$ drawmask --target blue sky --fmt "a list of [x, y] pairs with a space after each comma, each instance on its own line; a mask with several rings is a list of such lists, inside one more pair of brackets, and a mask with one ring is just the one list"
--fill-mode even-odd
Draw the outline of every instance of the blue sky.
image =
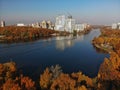
[[59, 15], [59, 14], [63, 14], [68, 15], [69, 12], [74, 18], [75, 18], [77, 23], [81, 23], [98, 24], [107, 24], [109, 25], [115, 22], [120, 22], [120, 0], [0, 0], [0, 20], [5, 20], [7, 24], [14, 24], [19, 22], [24, 23], [30, 23], [39, 22], [43, 20], [50, 20], [54, 22], [55, 21], [55, 17]]

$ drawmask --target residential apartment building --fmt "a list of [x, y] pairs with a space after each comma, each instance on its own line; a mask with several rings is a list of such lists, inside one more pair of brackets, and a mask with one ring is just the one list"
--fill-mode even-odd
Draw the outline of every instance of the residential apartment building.
[[56, 30], [64, 31], [65, 29], [65, 24], [66, 20], [65, 15], [61, 15], [61, 16], [56, 17], [55, 27], [55, 31]]
[[120, 23], [116, 23], [112, 24], [111, 28], [114, 29], [120, 29]]
[[1, 27], [5, 27], [5, 21], [1, 21]]
[[61, 16], [56, 17], [55, 28], [55, 30], [64, 31], [66, 31], [72, 33], [74, 30], [81, 31], [85, 30], [88, 26], [89, 25], [85, 23], [83, 24], [75, 24], [75, 19], [71, 18], [73, 17], [69, 15], [66, 19], [65, 15], [61, 15]]
[[65, 31], [71, 32], [72, 33], [75, 28], [75, 19], [72, 19], [72, 15], [71, 18], [69, 15], [67, 20], [66, 18], [65, 27]]

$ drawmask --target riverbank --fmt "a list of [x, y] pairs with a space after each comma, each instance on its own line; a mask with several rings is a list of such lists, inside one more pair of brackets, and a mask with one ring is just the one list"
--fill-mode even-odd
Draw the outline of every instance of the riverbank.
[[72, 33], [71, 33], [64, 31], [59, 31], [47, 29], [41, 28], [26, 27], [7, 26], [5, 27], [0, 27], [0, 42], [3, 43], [8, 43], [21, 42], [25, 42], [30, 41], [37, 40], [41, 38], [53, 37], [58, 36], [67, 36], [71, 34], [75, 35], [80, 34], [78, 35], [83, 34], [89, 33], [91, 29], [89, 28], [88, 28], [85, 30], [80, 32], [76, 32], [76, 31]]
[[102, 45], [103, 46], [96, 44], [93, 43], [94, 47], [99, 48], [97, 49], [103, 50], [104, 53], [104, 51], [110, 54], [112, 51], [113, 53], [113, 49], [109, 46], [106, 47]]
[[5, 37], [0, 37], [0, 40], [3, 42], [11, 42], [26, 41], [33, 40], [43, 37], [48, 37], [52, 36], [50, 35], [57, 32], [56, 31], [48, 29], [39, 28], [27, 27], [20, 27], [12, 26], [9, 26], [5, 27], [0, 27], [0, 35], [4, 36]]
[[101, 89], [99, 90], [106, 90], [108, 88], [112, 90], [114, 90], [113, 87], [115, 87], [115, 90], [118, 90], [120, 87], [120, 30], [114, 30], [107, 28], [103, 28], [101, 31], [101, 35], [98, 37], [93, 39], [92, 42], [95, 47], [108, 52], [110, 54], [110, 58], [105, 58], [103, 63], [101, 64], [98, 74], [99, 86]]
[[105, 28], [101, 30], [101, 35], [100, 36], [96, 38], [96, 36], [92, 41], [92, 43], [95, 47], [100, 49], [103, 50], [107, 51], [109, 53], [114, 51], [119, 48], [120, 44], [120, 30], [113, 30], [109, 29], [111, 30]]

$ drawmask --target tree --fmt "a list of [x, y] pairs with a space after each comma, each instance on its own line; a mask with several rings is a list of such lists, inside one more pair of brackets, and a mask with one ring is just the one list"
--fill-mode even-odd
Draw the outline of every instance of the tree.
[[71, 79], [69, 75], [67, 74], [61, 74], [59, 77], [54, 80], [50, 88], [52, 90], [75, 90], [75, 86], [76, 84], [75, 80]]
[[46, 68], [46, 69], [42, 75], [40, 75], [40, 84], [41, 88], [43, 88], [48, 89], [51, 83], [52, 73], [51, 74], [48, 68]]
[[18, 84], [14, 82], [16, 81], [10, 79], [6, 81], [3, 85], [3, 90], [22, 90]]

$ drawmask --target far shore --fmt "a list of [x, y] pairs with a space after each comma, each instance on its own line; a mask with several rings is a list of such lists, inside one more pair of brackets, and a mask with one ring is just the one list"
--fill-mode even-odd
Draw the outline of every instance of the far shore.
[[73, 36], [77, 35], [86, 34], [90, 32], [91, 28], [86, 29], [83, 31], [79, 31], [78, 33], [75, 29], [73, 33], [72, 33], [65, 31], [60, 31], [48, 29], [41, 28], [25, 27], [9, 26], [5, 26], [7, 27], [0, 27], [0, 42], [3, 43], [8, 43], [25, 41], [26, 43], [26, 41], [37, 40], [41, 38], [53, 37], [58, 36], [67, 36], [71, 34], [73, 34]]

